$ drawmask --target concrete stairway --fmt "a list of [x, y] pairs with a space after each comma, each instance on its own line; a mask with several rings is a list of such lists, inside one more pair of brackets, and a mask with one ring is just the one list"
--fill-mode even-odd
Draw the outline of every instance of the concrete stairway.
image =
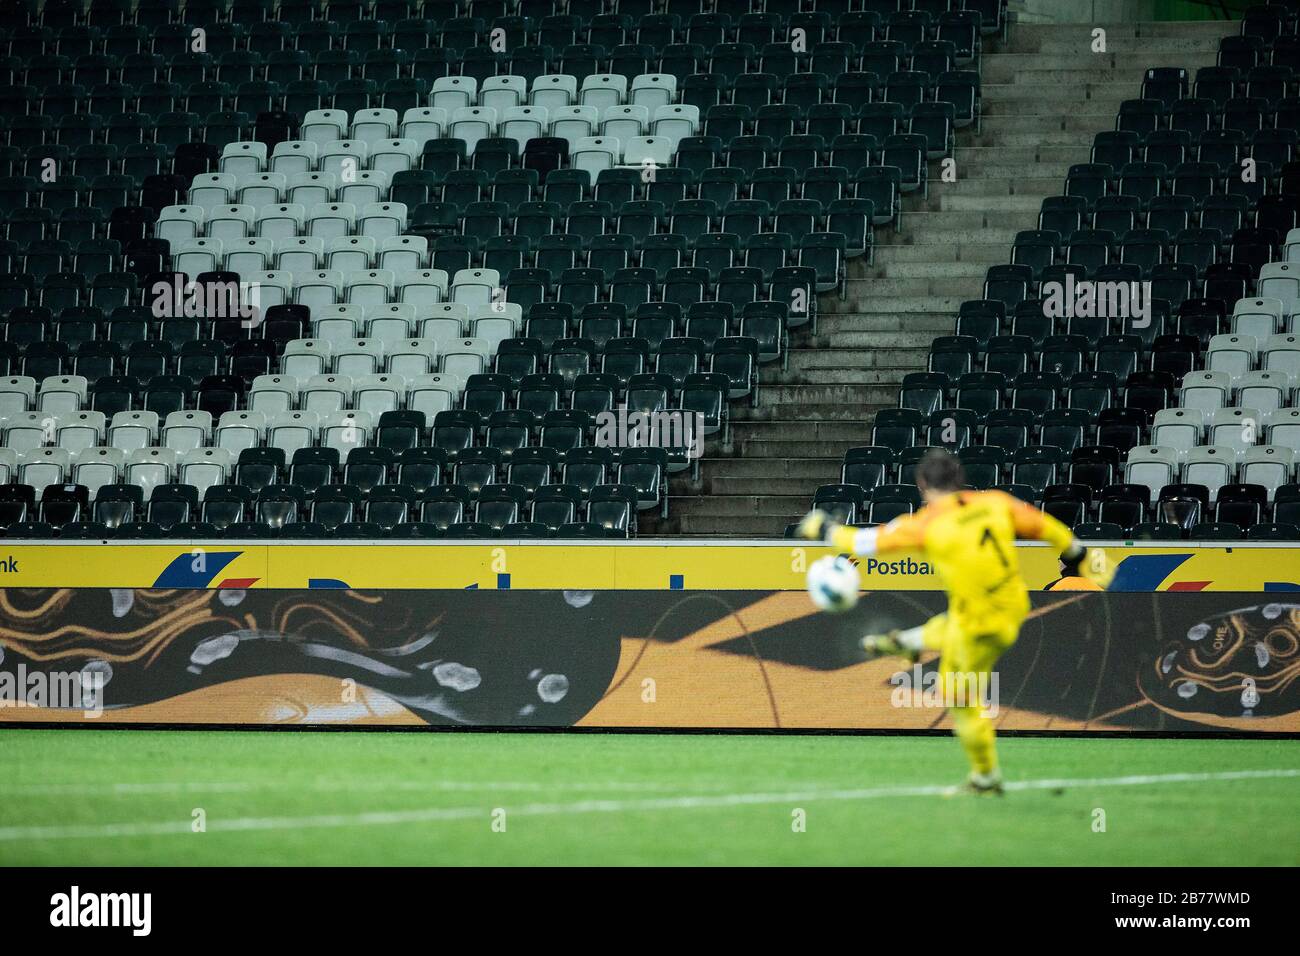
[[980, 297], [988, 265], [1008, 262], [1016, 231], [1035, 228], [1042, 198], [1061, 193], [1069, 165], [1088, 161], [1094, 133], [1112, 128], [1122, 100], [1139, 97], [1143, 70], [1156, 66], [1183, 66], [1191, 71], [1214, 62], [1219, 39], [1236, 28], [1235, 22], [1105, 24], [1107, 53], [1091, 53], [1093, 25], [1014, 25], [1008, 42], [985, 44], [982, 68], [983, 114], [979, 133], [972, 126], [958, 132], [955, 153], [957, 182], [941, 183], [938, 163], [932, 164], [929, 196], [905, 198], [901, 232], [877, 229], [874, 263], [850, 261], [845, 297], [822, 295], [817, 334], [793, 332], [788, 371], [775, 364], [763, 368], [760, 407], [732, 406], [732, 442], [709, 442], [698, 482], [681, 475], [670, 483], [669, 518], [641, 518], [641, 534], [774, 537], [808, 508], [817, 485], [836, 482], [845, 450], [869, 443], [872, 419], [878, 408], [895, 405], [903, 375], [924, 368], [931, 339], [952, 333], [961, 301]]

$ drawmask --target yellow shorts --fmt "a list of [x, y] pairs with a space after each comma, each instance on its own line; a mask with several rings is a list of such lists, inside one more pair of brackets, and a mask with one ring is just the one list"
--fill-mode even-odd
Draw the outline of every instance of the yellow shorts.
[[1013, 645], [1019, 634], [1021, 621], [1007, 622], [995, 631], [969, 635], [945, 612], [932, 618], [922, 627], [922, 640], [925, 648], [940, 651], [939, 671], [946, 674], [976, 674], [990, 671], [1000, 656]]

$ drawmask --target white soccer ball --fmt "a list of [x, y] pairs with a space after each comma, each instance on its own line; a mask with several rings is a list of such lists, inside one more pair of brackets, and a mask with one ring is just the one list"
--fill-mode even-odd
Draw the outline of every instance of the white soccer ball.
[[819, 609], [833, 613], [848, 611], [855, 606], [859, 598], [860, 576], [857, 566], [846, 556], [824, 556], [812, 564], [807, 573], [807, 588], [812, 601]]

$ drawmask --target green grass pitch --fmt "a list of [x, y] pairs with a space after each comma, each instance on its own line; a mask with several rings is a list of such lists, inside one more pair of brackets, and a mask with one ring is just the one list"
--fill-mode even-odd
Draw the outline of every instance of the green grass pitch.
[[0, 752], [9, 771], [0, 785], [0, 865], [304, 864], [336, 865], [599, 864], [752, 864], [1297, 865], [1300, 855], [1300, 740], [1003, 739], [999, 742], [1010, 793], [1001, 798], [943, 797], [938, 789], [961, 779], [965, 765], [954, 739], [862, 736], [728, 736], [464, 733], [295, 733], [184, 731], [69, 731], [0, 729]]

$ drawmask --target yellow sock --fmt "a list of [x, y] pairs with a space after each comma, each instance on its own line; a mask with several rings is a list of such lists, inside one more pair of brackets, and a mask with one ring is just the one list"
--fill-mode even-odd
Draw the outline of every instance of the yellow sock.
[[954, 730], [965, 751], [973, 771], [984, 777], [997, 771], [996, 735], [992, 720], [981, 715], [979, 708], [969, 707], [951, 709], [954, 722]]

